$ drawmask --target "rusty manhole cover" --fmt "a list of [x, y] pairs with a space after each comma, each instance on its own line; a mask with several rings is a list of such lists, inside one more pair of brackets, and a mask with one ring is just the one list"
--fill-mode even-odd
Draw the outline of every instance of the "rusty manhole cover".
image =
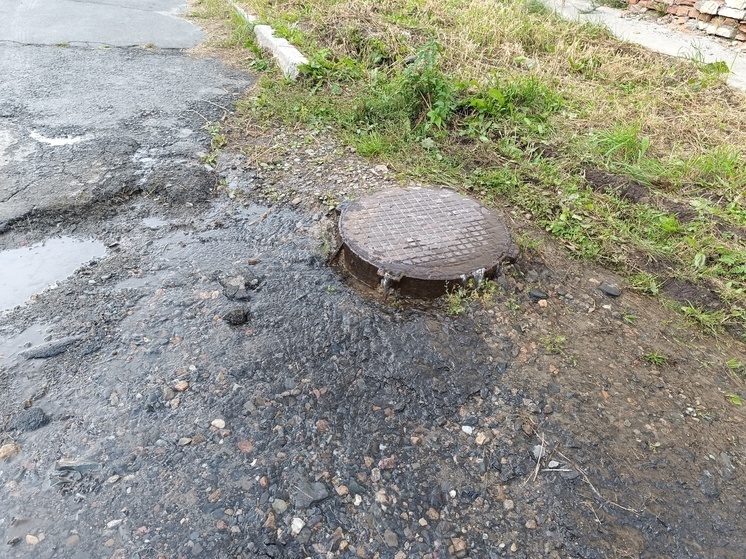
[[463, 284], [471, 277], [477, 281], [495, 274], [501, 262], [516, 257], [516, 248], [503, 221], [495, 214], [473, 200], [449, 190], [413, 187], [387, 189], [351, 202], [342, 212], [339, 227], [343, 245], [342, 254], [346, 267], [359, 279], [370, 286], [399, 289], [404, 296], [438, 296], [450, 286]]

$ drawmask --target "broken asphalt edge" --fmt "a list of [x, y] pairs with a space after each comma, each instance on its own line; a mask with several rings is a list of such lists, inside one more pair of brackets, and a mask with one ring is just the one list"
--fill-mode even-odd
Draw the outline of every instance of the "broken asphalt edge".
[[300, 72], [299, 66], [308, 64], [308, 59], [297, 49], [285, 39], [274, 36], [274, 31], [271, 26], [256, 24], [256, 16], [249, 14], [233, 0], [227, 0], [237, 15], [245, 21], [251, 28], [258, 44], [261, 48], [271, 53], [280, 69], [281, 69], [286, 78], [293, 80], [297, 78]]

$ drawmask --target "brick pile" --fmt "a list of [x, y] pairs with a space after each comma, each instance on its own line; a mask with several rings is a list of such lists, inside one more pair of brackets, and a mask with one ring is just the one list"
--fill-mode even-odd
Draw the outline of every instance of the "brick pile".
[[634, 6], [638, 9], [645, 8], [663, 13], [664, 12], [674, 17], [677, 23], [684, 24], [696, 19], [696, 27], [710, 34], [725, 38], [746, 41], [746, 0], [627, 0], [630, 6]]

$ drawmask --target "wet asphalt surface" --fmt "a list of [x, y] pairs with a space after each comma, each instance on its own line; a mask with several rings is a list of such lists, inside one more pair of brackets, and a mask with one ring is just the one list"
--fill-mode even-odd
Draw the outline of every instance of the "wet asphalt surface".
[[138, 192], [164, 192], [184, 204], [202, 196], [209, 177], [199, 158], [205, 148], [205, 125], [223, 116], [238, 93], [250, 83], [251, 77], [210, 61], [187, 56], [183, 50], [197, 45], [203, 36], [196, 26], [167, 12], [185, 8], [179, 1], [142, 2], [142, 9], [131, 3], [95, 3], [79, 2], [49, 3], [0, 1], [0, 106], [0, 230], [30, 215], [74, 209]]
[[[724, 357], [743, 356], [742, 348], [722, 350], [634, 292], [611, 298], [597, 288], [602, 281], [619, 281], [608, 272], [568, 261], [550, 248], [525, 253], [458, 316], [448, 311], [445, 301], [413, 302], [379, 296], [356, 285], [344, 271], [327, 265], [337, 215], [308, 196], [296, 204], [276, 203], [265, 194], [303, 192], [335, 175], [332, 168], [313, 174], [303, 169], [304, 157], [278, 150], [276, 174], [241, 157], [223, 177], [201, 164], [211, 142], [203, 120], [221, 118], [233, 95], [252, 80], [213, 61], [193, 59], [179, 52], [4, 46], [0, 48], [59, 49], [68, 64], [102, 55], [137, 72], [150, 63], [160, 80], [164, 63], [181, 80], [152, 95], [153, 105], [167, 98], [167, 108], [143, 114], [135, 102], [109, 113], [112, 103], [85, 105], [100, 123], [71, 128], [70, 134], [99, 138], [62, 145], [16, 141], [0, 171], [3, 188], [15, 189], [37, 173], [34, 185], [63, 184], [99, 161], [109, 179], [80, 178], [92, 195], [73, 203], [56, 199], [42, 209], [8, 210], [0, 251], [31, 247], [51, 238], [93, 239], [102, 252], [27, 302], [0, 315], [0, 556], [41, 558], [258, 557], [292, 558], [687, 557], [743, 558], [744, 414], [722, 396], [741, 388], [719, 366]], [[3, 117], [1, 130], [26, 138], [28, 119], [47, 119], [43, 138], [62, 138], [53, 114], [34, 109], [25, 117]], [[15, 116], [44, 97], [15, 93]], [[668, 355], [670, 362], [656, 368], [640, 358], [652, 349]], [[204, 94], [204, 84], [231, 83], [229, 88]], [[18, 161], [24, 145], [35, 150]], [[74, 257], [81, 247], [66, 245]]]

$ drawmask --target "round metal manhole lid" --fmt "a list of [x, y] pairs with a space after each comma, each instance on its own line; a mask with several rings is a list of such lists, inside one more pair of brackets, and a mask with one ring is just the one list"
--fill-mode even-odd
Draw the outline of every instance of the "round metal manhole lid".
[[[343, 245], [353, 262], [359, 262], [375, 270], [379, 278], [387, 274], [397, 281], [403, 278], [441, 282], [458, 281], [475, 273], [494, 272], [500, 262], [513, 255], [515, 250], [506, 226], [498, 216], [475, 201], [450, 190], [414, 187], [387, 189], [358, 199], [348, 204], [341, 214], [339, 227]], [[353, 265], [352, 273], [357, 275]]]

